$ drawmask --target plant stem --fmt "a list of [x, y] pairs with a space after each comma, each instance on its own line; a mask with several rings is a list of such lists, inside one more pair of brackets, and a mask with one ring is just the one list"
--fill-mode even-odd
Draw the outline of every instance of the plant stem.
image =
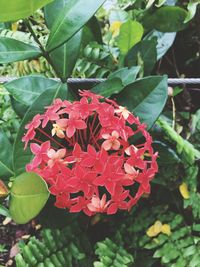
[[[38, 44], [43, 56], [51, 66], [53, 69], [57, 77], [60, 78], [61, 82], [65, 84], [66, 82], [67, 84], [67, 80], [63, 79], [59, 74], [56, 67], [55, 66], [52, 60], [48, 51], [46, 51], [44, 47], [35, 33], [33, 29], [29, 20], [30, 19], [26, 19], [24, 20], [25, 24], [33, 37], [36, 43]], [[68, 90], [73, 97], [77, 98], [77, 96], [74, 91], [70, 88], [68, 88]]]

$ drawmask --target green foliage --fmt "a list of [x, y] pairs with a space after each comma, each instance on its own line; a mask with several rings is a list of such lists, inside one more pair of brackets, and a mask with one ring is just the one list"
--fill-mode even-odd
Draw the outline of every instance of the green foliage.
[[26, 59], [33, 58], [40, 56], [41, 52], [40, 49], [34, 46], [26, 44], [20, 41], [15, 40], [11, 38], [4, 37], [0, 37], [0, 63], [8, 63], [16, 61], [18, 61]]
[[20, 19], [25, 18], [29, 16], [35, 12], [38, 9], [44, 6], [50, 2], [53, 0], [40, 0], [34, 1], [36, 0], [31, 0], [27, 2], [26, 0], [10, 0], [9, 2], [9, 6], [6, 0], [1, 0], [0, 5], [0, 20], [1, 22], [10, 21], [15, 21]]
[[189, 164], [193, 164], [195, 160], [200, 158], [200, 153], [191, 143], [184, 139], [169, 125], [165, 119], [161, 118], [158, 119], [157, 123], [165, 132], [169, 137], [171, 141], [173, 141], [176, 145], [177, 153], [180, 154], [184, 162], [186, 162]]
[[[125, 87], [123, 91], [116, 96], [117, 100], [122, 106], [126, 106], [133, 114], [139, 117], [141, 121], [147, 124], [148, 128], [152, 126], [162, 111], [166, 101], [167, 97], [167, 78], [160, 76], [148, 77], [141, 79], [139, 79], [131, 84]], [[149, 112], [151, 109], [151, 113]]]
[[139, 22], [131, 20], [129, 20], [127, 21], [121, 25], [120, 29], [120, 33], [118, 39], [118, 46], [122, 54], [125, 55], [134, 45], [140, 41], [143, 35], [144, 30], [142, 25]]
[[72, 76], [85, 78], [86, 77], [92, 77], [103, 78], [109, 75], [113, 69], [113, 65], [112, 64], [113, 60], [109, 50], [108, 47], [99, 44], [95, 42], [92, 42], [85, 47], [81, 53], [79, 59], [77, 60], [73, 74], [74, 75]]
[[46, 183], [40, 176], [35, 173], [27, 172], [28, 173], [23, 173], [16, 177], [12, 185], [11, 190], [10, 200], [10, 204], [9, 208], [11, 217], [16, 223], [21, 224], [25, 224], [33, 218], [37, 216], [48, 200], [49, 194], [48, 188]]
[[85, 1], [81, 0], [77, 0], [76, 2], [72, 0], [70, 0], [65, 6], [57, 18], [52, 27], [52, 29], [49, 36], [47, 44], [47, 50], [50, 51], [65, 43], [66, 42], [83, 27], [85, 23], [89, 20], [105, 1], [106, 0], [96, 0], [95, 2], [92, 0], [87, 1], [87, 5], [88, 7], [89, 8], [85, 9]]
[[185, 26], [184, 21], [186, 19], [187, 13], [185, 10], [179, 7], [168, 6], [164, 6], [155, 11], [154, 13], [149, 15], [144, 18], [143, 22], [146, 28], [150, 29], [154, 29], [163, 32], [173, 32], [182, 30]]
[[80, 266], [84, 266], [79, 264], [85, 257], [84, 252], [83, 254], [81, 249], [78, 241], [77, 243], [77, 237], [75, 233], [70, 232], [68, 228], [62, 230], [54, 229], [56, 230], [46, 229], [42, 230], [42, 240], [39, 240], [34, 237], [31, 238], [27, 245], [21, 246], [21, 253], [15, 257], [17, 267], [23, 267], [27, 266], [32, 267], [32, 266], [39, 267], [45, 266], [58, 267], [69, 266], [67, 267]]
[[0, 177], [2, 178], [6, 178], [11, 176], [14, 174], [12, 168], [13, 170], [12, 163], [12, 147], [5, 133], [1, 130], [0, 131], [0, 148], [1, 146], [0, 153]]
[[171, 230], [171, 235], [167, 236], [167, 235], [160, 233], [156, 238], [151, 238], [146, 236], [140, 240], [140, 246], [144, 248], [154, 250], [153, 258], [160, 258], [162, 264], [167, 267], [182, 267], [191, 266], [189, 267], [195, 266], [194, 267], [199, 265], [200, 257], [199, 251], [200, 241], [199, 235], [193, 232], [193, 226], [185, 226], [183, 220], [183, 219], [180, 215], [176, 215], [170, 222], [168, 219]]
[[95, 254], [99, 256], [100, 261], [95, 261], [94, 263], [94, 267], [126, 267], [133, 263], [133, 258], [124, 248], [119, 246], [112, 241], [108, 238], [107, 237], [104, 241], [98, 242], [97, 241], [96, 247]]

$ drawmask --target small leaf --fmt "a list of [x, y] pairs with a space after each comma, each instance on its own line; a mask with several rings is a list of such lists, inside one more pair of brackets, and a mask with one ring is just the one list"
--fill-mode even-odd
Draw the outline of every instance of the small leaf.
[[13, 21], [28, 17], [36, 11], [36, 10], [41, 8], [53, 0], [9, 0], [9, 2], [6, 0], [1, 0], [0, 3], [0, 21], [2, 22], [9, 21]]
[[184, 199], [189, 199], [190, 198], [190, 194], [189, 193], [187, 184], [185, 182], [183, 183], [179, 186], [179, 190], [181, 194]]
[[161, 230], [162, 233], [167, 235], [170, 236], [171, 234], [171, 229], [169, 224], [163, 224]]
[[142, 24], [139, 23], [139, 22], [131, 20], [129, 20], [127, 21], [121, 25], [120, 29], [120, 33], [118, 39], [118, 45], [121, 52], [124, 55], [137, 43], [140, 41], [143, 35], [144, 30]]
[[115, 77], [113, 78], [112, 78], [100, 83], [94, 87], [92, 89], [93, 92], [97, 94], [99, 94], [105, 97], [108, 97], [112, 95], [112, 94], [116, 94], [120, 92], [124, 87], [120, 78]]
[[187, 23], [188, 22], [195, 16], [197, 9], [198, 4], [200, 4], [200, 1], [198, 0], [192, 0], [188, 3], [187, 10], [188, 8], [188, 13], [186, 19], [185, 17], [184, 23]]
[[40, 49], [36, 47], [11, 38], [5, 37], [0, 37], [0, 63], [7, 63], [24, 60], [27, 59], [39, 57], [41, 53]]
[[0, 203], [0, 215], [4, 216], [5, 217], [10, 218], [10, 214], [8, 209], [2, 205]]
[[134, 66], [130, 68], [124, 67], [126, 68], [122, 68], [112, 73], [108, 76], [108, 80], [109, 79], [115, 78], [113, 77], [119, 78], [121, 79], [124, 86], [125, 86], [135, 81], [136, 78], [140, 70], [140, 67], [138, 66]]
[[24, 173], [15, 178], [11, 190], [10, 206], [9, 208], [12, 219], [17, 223], [22, 224], [26, 223], [38, 215], [41, 210], [47, 202], [49, 196], [49, 192], [47, 186], [45, 182], [41, 177], [34, 173]]

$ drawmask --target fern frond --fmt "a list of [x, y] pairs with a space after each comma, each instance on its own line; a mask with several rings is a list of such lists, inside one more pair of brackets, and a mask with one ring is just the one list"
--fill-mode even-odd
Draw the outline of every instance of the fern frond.
[[[70, 267], [77, 266], [77, 263], [85, 258], [85, 254], [81, 252], [76, 241], [76, 238], [72, 235], [69, 236], [68, 230], [60, 230], [56, 229], [52, 230], [53, 229], [44, 229], [42, 232], [42, 240], [36, 239], [35, 237], [31, 237], [29, 242], [21, 248], [20, 254], [17, 254], [15, 258], [17, 267], [63, 267], [65, 266]], [[72, 242], [72, 236], [74, 240]]]
[[129, 254], [123, 247], [119, 246], [113, 242], [113, 241], [108, 238], [104, 239], [106, 240], [97, 243], [96, 248], [95, 254], [99, 256], [99, 261], [95, 261], [94, 263], [94, 267], [128, 267], [134, 261], [132, 255]]

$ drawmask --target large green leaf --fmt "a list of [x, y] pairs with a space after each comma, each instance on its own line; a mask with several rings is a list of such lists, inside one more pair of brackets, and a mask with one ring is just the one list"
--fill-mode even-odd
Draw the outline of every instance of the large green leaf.
[[0, 131], [0, 177], [1, 179], [4, 178], [11, 176], [14, 174], [12, 168], [12, 146], [9, 141], [5, 133], [1, 130]]
[[124, 55], [137, 43], [140, 41], [143, 35], [144, 30], [142, 25], [139, 22], [131, 20], [129, 20], [127, 21], [121, 25], [118, 40], [118, 45], [121, 52]]
[[163, 32], [174, 32], [179, 31], [185, 28], [184, 20], [186, 19], [187, 13], [185, 9], [175, 6], [163, 6], [157, 10], [152, 14], [145, 16], [143, 20], [143, 25], [148, 29], [154, 29]]
[[45, 78], [41, 76], [32, 75], [30, 76], [25, 76], [7, 83], [4, 86], [7, 90], [14, 98], [16, 100], [20, 103], [26, 106], [27, 110], [29, 108], [39, 95], [40, 95], [45, 91], [55, 88], [59, 85], [58, 84], [57, 82], [51, 79]]
[[57, 83], [57, 88], [49, 90], [48, 89], [48, 94], [47, 92], [43, 92], [35, 101], [28, 110], [24, 117], [15, 141], [14, 148], [13, 159], [14, 169], [16, 174], [19, 174], [25, 171], [25, 165], [31, 161], [32, 155], [29, 149], [24, 150], [24, 145], [21, 140], [25, 132], [25, 126], [35, 115], [39, 113], [40, 114], [44, 112], [44, 107], [50, 105], [55, 98], [67, 98], [68, 92], [66, 85], [65, 85], [61, 83]]
[[48, 199], [49, 195], [49, 191], [48, 190], [47, 185], [43, 179], [35, 173], [28, 172], [22, 174], [15, 178], [11, 189], [10, 204], [9, 208], [11, 217], [16, 223], [21, 224], [26, 223], [32, 219], [37, 216], [46, 203]]
[[126, 68], [128, 67], [122, 68], [112, 73], [108, 76], [108, 80], [109, 79], [116, 77], [121, 79], [122, 81], [122, 83], [124, 87], [129, 84], [133, 82], [136, 78], [140, 70], [140, 67], [138, 66], [132, 66], [134, 67]]
[[105, 1], [106, 0], [87, 0], [87, 4], [84, 0], [69, 0], [65, 7], [59, 15], [53, 25], [47, 44], [47, 50], [50, 51], [55, 48], [56, 48], [61, 45], [68, 41], [71, 37], [73, 37], [75, 33], [79, 31], [84, 25], [95, 13]]
[[6, 0], [1, 0], [0, 3], [0, 22], [11, 21], [13, 21], [28, 17], [29, 16], [35, 12], [38, 9], [44, 6], [53, 0], [9, 0], [9, 2]]
[[157, 60], [158, 60], [165, 55], [165, 54], [171, 46], [172, 46], [176, 36], [176, 32], [165, 33], [154, 30], [147, 34], [144, 39], [146, 40], [150, 40], [154, 38], [157, 38], [157, 47], [156, 45], [157, 53]]
[[154, 40], [143, 40], [135, 45], [132, 49], [130, 49], [126, 56], [125, 61], [125, 65], [129, 67], [134, 66], [140, 65], [144, 68], [142, 70], [144, 76], [150, 75], [152, 71], [157, 60], [157, 54], [156, 45], [156, 41]]
[[134, 115], [139, 117], [141, 122], [143, 122], [150, 128], [154, 123], [162, 111], [166, 102], [167, 98], [167, 76], [153, 76], [137, 80], [133, 83], [124, 88], [124, 89], [120, 94], [116, 95], [117, 102], [124, 106], [126, 106]]
[[[76, 62], [79, 52], [81, 43], [82, 31], [81, 29], [80, 31], [73, 36], [68, 42], [56, 49], [51, 53], [50, 54], [51, 59], [58, 72], [60, 76], [64, 79], [68, 78], [71, 74]], [[70, 0], [55, 0], [55, 1], [47, 5], [44, 9], [45, 16], [45, 20], [50, 30], [51, 28], [52, 30], [53, 25], [57, 18], [69, 1]]]
[[131, 83], [135, 80], [138, 73], [140, 69], [140, 67], [136, 66], [138, 67], [133, 67], [129, 69], [127, 67], [125, 68], [120, 69], [109, 75], [108, 79], [98, 84], [92, 88], [92, 91], [98, 94], [102, 95], [106, 97], [109, 97], [114, 94], [117, 94], [123, 90], [125, 86]]
[[41, 52], [39, 48], [36, 47], [11, 38], [5, 37], [0, 37], [0, 63], [7, 63], [33, 58], [40, 56]]

